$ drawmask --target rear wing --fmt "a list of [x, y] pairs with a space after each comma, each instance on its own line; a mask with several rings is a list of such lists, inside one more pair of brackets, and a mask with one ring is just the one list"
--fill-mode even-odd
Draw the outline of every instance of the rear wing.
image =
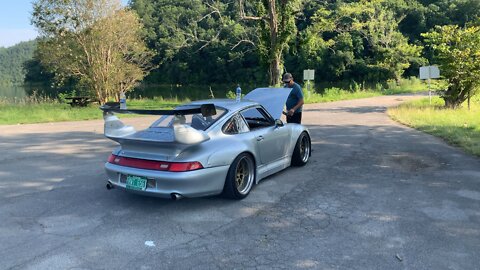
[[205, 117], [216, 115], [216, 109], [214, 104], [189, 105], [182, 106], [178, 108], [171, 110], [153, 110], [131, 109], [120, 109], [119, 103], [115, 102], [111, 102], [103, 105], [99, 108], [105, 113], [114, 113], [129, 114], [152, 115], [188, 115], [201, 113]]
[[182, 124], [174, 124], [170, 127], [153, 127], [137, 132], [134, 127], [124, 124], [114, 113], [129, 114], [152, 115], [184, 115], [201, 114], [205, 117], [216, 115], [216, 110], [214, 104], [190, 105], [184, 106], [171, 110], [158, 110], [120, 109], [118, 103], [107, 103], [99, 108], [103, 111], [104, 125], [104, 135], [108, 138], [117, 142], [123, 145], [128, 144], [146, 144], [156, 146], [178, 144], [185, 144], [190, 145], [200, 143], [210, 139], [205, 131], [195, 129], [188, 125]]

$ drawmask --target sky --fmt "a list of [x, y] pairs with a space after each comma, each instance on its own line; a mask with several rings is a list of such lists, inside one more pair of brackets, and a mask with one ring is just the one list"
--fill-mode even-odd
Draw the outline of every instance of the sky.
[[37, 32], [34, 27], [30, 25], [30, 20], [32, 9], [31, 0], [0, 0], [0, 47], [9, 47], [23, 41], [32, 40], [37, 36]]
[[[0, 0], [0, 47], [10, 47], [22, 41], [28, 41], [36, 38], [38, 34], [34, 26], [30, 24], [32, 9], [32, 4], [33, 0]], [[126, 4], [129, 0], [122, 0], [122, 4]]]

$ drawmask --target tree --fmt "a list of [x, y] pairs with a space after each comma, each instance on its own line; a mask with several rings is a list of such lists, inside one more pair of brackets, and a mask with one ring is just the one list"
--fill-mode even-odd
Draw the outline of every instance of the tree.
[[423, 34], [425, 41], [433, 51], [435, 63], [438, 63], [443, 76], [448, 79], [448, 87], [442, 96], [445, 102], [445, 107], [456, 109], [467, 99], [471, 96], [475, 95], [480, 87], [480, 27], [474, 26], [462, 28], [455, 25], [437, 26], [433, 31]]
[[22, 42], [18, 44], [8, 48], [0, 48], [0, 85], [19, 85], [23, 84], [24, 77], [26, 72], [23, 68], [23, 63], [28, 60], [32, 58], [36, 47], [36, 41], [30, 41], [26, 42]]
[[248, 5], [247, 0], [239, 0], [240, 18], [245, 21], [258, 21], [260, 24], [260, 33], [258, 41], [258, 47], [260, 51], [261, 58], [268, 63], [269, 85], [276, 85], [280, 83], [280, 79], [282, 68], [283, 53], [290, 40], [296, 36], [295, 13], [299, 11], [300, 1], [296, 0], [271, 0], [259, 1], [254, 5]]
[[42, 38], [38, 47], [40, 60], [55, 76], [56, 81], [61, 84], [72, 78], [78, 79], [79, 84], [91, 90], [96, 97], [103, 103], [111, 99], [119, 99], [119, 93], [131, 90], [152, 68], [151, 62], [153, 55], [147, 48], [141, 37], [142, 26], [137, 15], [133, 11], [122, 8], [119, 0], [39, 0], [34, 3], [34, 9], [32, 22], [39, 29]]
[[238, 24], [238, 9], [234, 1], [222, 0], [132, 0], [129, 4], [139, 15], [144, 23], [148, 46], [157, 52], [157, 57], [154, 61], [160, 66], [146, 78], [146, 83], [174, 83], [178, 84], [201, 83], [250, 83], [265, 82], [264, 78], [254, 46], [248, 34], [256, 32], [251, 27]]
[[[323, 69], [337, 78], [348, 71], [354, 77], [369, 81], [383, 81], [389, 79], [394, 79], [398, 82], [404, 72], [412, 62], [420, 61], [421, 47], [409, 43], [407, 38], [399, 31], [398, 27], [404, 16], [395, 12], [392, 6], [401, 4], [385, 0], [378, 0], [372, 1], [363, 0], [347, 3], [341, 2], [331, 5], [320, 7], [312, 18], [313, 23], [306, 29], [303, 43], [310, 44], [317, 44], [314, 48], [322, 54], [322, 58], [325, 63]], [[302, 53], [312, 59], [311, 52]], [[309, 50], [312, 46], [306, 46], [302, 51]]]

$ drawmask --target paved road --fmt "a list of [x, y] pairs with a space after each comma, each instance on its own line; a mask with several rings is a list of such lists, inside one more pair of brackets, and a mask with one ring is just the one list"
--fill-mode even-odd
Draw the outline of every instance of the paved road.
[[[304, 122], [311, 128], [314, 153], [310, 163], [304, 168], [292, 168], [268, 178], [256, 187], [246, 200], [232, 201], [219, 198], [185, 199], [178, 202], [137, 196], [115, 190], [105, 190], [105, 177], [102, 166], [114, 144], [102, 137], [102, 121], [13, 126], [0, 126], [0, 269], [257, 269], [469, 269], [480, 269], [480, 159], [468, 155], [433, 137], [399, 125], [389, 119], [384, 112], [387, 107], [415, 97], [394, 97], [393, 96], [306, 106]], [[140, 120], [147, 125], [147, 118]]]

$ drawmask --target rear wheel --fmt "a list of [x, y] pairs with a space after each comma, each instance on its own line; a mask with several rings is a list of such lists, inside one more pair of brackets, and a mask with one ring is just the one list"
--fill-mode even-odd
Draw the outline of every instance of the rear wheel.
[[310, 138], [306, 132], [302, 132], [298, 139], [293, 153], [292, 160], [291, 164], [294, 166], [304, 166], [308, 162], [311, 152], [311, 143]]
[[234, 160], [229, 169], [226, 179], [223, 192], [224, 196], [228, 198], [235, 199], [239, 200], [245, 198], [250, 192], [255, 181], [255, 165], [252, 156], [246, 153], [242, 153]]

